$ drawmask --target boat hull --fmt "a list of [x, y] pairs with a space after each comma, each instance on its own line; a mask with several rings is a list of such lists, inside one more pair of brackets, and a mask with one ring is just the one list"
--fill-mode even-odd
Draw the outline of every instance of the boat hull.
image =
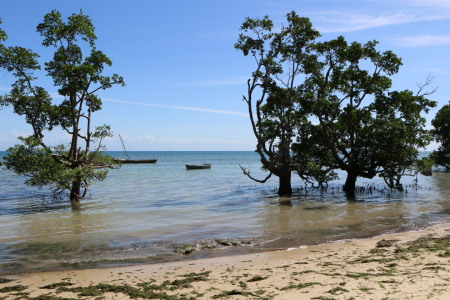
[[157, 162], [157, 159], [148, 159], [140, 160], [122, 159], [114, 159], [114, 161], [124, 164], [153, 164]]
[[211, 168], [211, 164], [187, 164], [185, 165], [187, 170], [204, 169], [209, 169]]

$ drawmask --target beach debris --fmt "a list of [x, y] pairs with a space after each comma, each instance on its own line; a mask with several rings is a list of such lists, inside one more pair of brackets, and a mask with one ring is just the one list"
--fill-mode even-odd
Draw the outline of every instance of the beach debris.
[[223, 291], [222, 293], [215, 295], [212, 297], [213, 299], [224, 298], [231, 296], [239, 295], [246, 296], [255, 296], [255, 294], [249, 292], [237, 290], [235, 288], [234, 290], [228, 291]]
[[27, 287], [22, 285], [15, 285], [13, 286], [9, 286], [1, 288], [0, 289], [0, 293], [18, 292], [20, 292], [26, 289], [27, 289]]
[[176, 252], [174, 253], [185, 255], [189, 254], [197, 250], [197, 246], [195, 245], [184, 245], [180, 246], [176, 246], [174, 251]]
[[284, 287], [279, 290], [285, 291], [284, 290], [298, 289], [302, 289], [307, 288], [314, 285], [322, 285], [321, 283], [317, 282], [305, 282], [307, 283], [294, 284], [287, 286]]
[[61, 282], [59, 282], [55, 283], [40, 287], [40, 289], [55, 289], [61, 287], [71, 286], [74, 285], [73, 283], [65, 281]]
[[339, 286], [340, 287], [336, 287], [326, 292], [331, 294], [334, 295], [339, 295], [350, 291], [344, 288]]
[[0, 284], [7, 283], [14, 281], [15, 280], [4, 278], [0, 278]]
[[383, 239], [381, 240], [376, 243], [376, 247], [379, 248], [392, 247], [395, 242], [400, 241], [398, 240], [389, 240]]
[[267, 276], [263, 276], [258, 275], [254, 276], [248, 280], [246, 281], [249, 282], [254, 282], [264, 280], [268, 278]]
[[198, 250], [207, 250], [222, 249], [225, 247], [237, 247], [243, 245], [251, 245], [253, 241], [246, 239], [217, 239], [212, 241], [207, 241], [201, 242], [197, 244], [192, 244], [176, 245], [173, 247], [175, 253], [185, 255], [190, 254]]

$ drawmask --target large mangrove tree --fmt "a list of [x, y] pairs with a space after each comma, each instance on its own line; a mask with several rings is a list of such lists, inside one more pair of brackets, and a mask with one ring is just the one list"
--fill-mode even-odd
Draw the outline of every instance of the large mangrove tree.
[[294, 11], [287, 15], [287, 24], [276, 33], [273, 29], [273, 23], [267, 16], [262, 19], [255, 19], [247, 18], [241, 27], [242, 32], [235, 47], [243, 52], [244, 56], [251, 56], [255, 62], [256, 66], [251, 77], [247, 82], [247, 92], [242, 98], [247, 103], [252, 129], [257, 141], [256, 150], [260, 158], [263, 168], [269, 172], [268, 176], [263, 180], [259, 180], [251, 176], [249, 171], [243, 168], [244, 173], [254, 180], [265, 183], [273, 174], [279, 178], [278, 195], [283, 196], [292, 195], [291, 174], [296, 169], [291, 157], [291, 145], [296, 136], [297, 122], [307, 122], [307, 116], [299, 105], [299, 98], [298, 83], [303, 80], [305, 65], [312, 59], [310, 55], [312, 42], [319, 36], [319, 32], [312, 28], [312, 25], [308, 18], [299, 17]]
[[[300, 17], [294, 12], [287, 14], [287, 24], [274, 33], [272, 21], [267, 17], [260, 19], [246, 19], [241, 28], [244, 32], [240, 37], [235, 47], [254, 59], [256, 67], [247, 83], [247, 93], [243, 97], [248, 107], [252, 129], [257, 141], [256, 150], [260, 157], [264, 169], [270, 171], [266, 179], [257, 181], [264, 182], [273, 174], [279, 177], [279, 195], [290, 195], [292, 191], [290, 180], [293, 171], [308, 182], [315, 181], [321, 185], [336, 176], [333, 170], [340, 169], [348, 174], [343, 188], [350, 196], [355, 192], [357, 177], [372, 178], [379, 174], [391, 188], [401, 188], [400, 178], [416, 163], [419, 148], [426, 146], [430, 141], [430, 134], [426, 129], [423, 114], [436, 104], [425, 97], [431, 94], [423, 90], [429, 85], [429, 81], [419, 87], [419, 92], [414, 94], [410, 91], [391, 91], [392, 77], [398, 72], [402, 60], [391, 51], [381, 51], [377, 49], [378, 42], [370, 41], [366, 43], [348, 42], [341, 36], [329, 41], [318, 41], [319, 32], [313, 29], [309, 19]], [[247, 170], [243, 169], [245, 174], [255, 180]]]

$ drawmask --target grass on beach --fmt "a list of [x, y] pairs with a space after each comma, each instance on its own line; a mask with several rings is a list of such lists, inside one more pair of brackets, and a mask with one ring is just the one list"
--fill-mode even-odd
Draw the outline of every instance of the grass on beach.
[[359, 248], [349, 243], [340, 245], [340, 249], [311, 250], [308, 256], [285, 262], [285, 264], [265, 266], [253, 266], [251, 260], [247, 261], [245, 267], [237, 265], [208, 270], [207, 268], [199, 272], [180, 273], [175, 270], [167, 271], [163, 276], [147, 277], [138, 279], [131, 274], [123, 274], [114, 280], [86, 285], [80, 285], [71, 278], [64, 278], [59, 281], [37, 287], [23, 286], [20, 277], [13, 281], [9, 278], [0, 278], [0, 299], [24, 299], [47, 300], [80, 299], [152, 299], [179, 300], [212, 299], [316, 299], [324, 300], [341, 299], [442, 299], [443, 295], [450, 295], [450, 234], [445, 234], [440, 236], [424, 235], [410, 241], [402, 242], [397, 239], [384, 239], [374, 240], [371, 248]]

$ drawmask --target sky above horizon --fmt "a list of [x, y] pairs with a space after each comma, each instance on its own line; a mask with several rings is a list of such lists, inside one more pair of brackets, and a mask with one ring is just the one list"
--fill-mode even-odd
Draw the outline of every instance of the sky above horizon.
[[[100, 94], [103, 100], [103, 109], [94, 115], [95, 125], [110, 124], [115, 136], [105, 141], [108, 150], [122, 150], [118, 134], [122, 136], [129, 150], [175, 151], [180, 150], [254, 150], [256, 143], [242, 96], [246, 91], [246, 81], [255, 67], [254, 61], [234, 48], [241, 24], [246, 17], [261, 18], [268, 14], [278, 28], [285, 24], [285, 14], [294, 10], [301, 16], [308, 17], [326, 41], [342, 35], [349, 41], [366, 42], [372, 40], [379, 40], [378, 50], [391, 50], [402, 58], [403, 66], [393, 78], [393, 89], [417, 91], [417, 84], [432, 76], [438, 91], [429, 98], [438, 102], [437, 108], [431, 110], [427, 118], [429, 123], [439, 108], [448, 103], [450, 96], [450, 0], [310, 0], [294, 1], [290, 0], [166, 1], [100, 1], [29, 1], [2, 2], [0, 14], [3, 23], [1, 27], [8, 35], [7, 46], [14, 45], [29, 48], [41, 55], [42, 63], [49, 60], [52, 50], [43, 48], [35, 26], [43, 20], [44, 15], [54, 9], [59, 10], [65, 20], [71, 14], [81, 11], [91, 17], [96, 30], [98, 48], [111, 58], [114, 65], [106, 70], [106, 74], [117, 73], [124, 77], [126, 87], [114, 87]], [[0, 109], [0, 151], [17, 144], [17, 137], [30, 135], [31, 130], [22, 117], [13, 114], [11, 108]], [[6, 71], [0, 70], [0, 94], [7, 93], [14, 79]], [[49, 143], [57, 144], [68, 139], [64, 132], [53, 132], [48, 137]], [[45, 76], [38, 83], [46, 87], [49, 92], [56, 94], [57, 90]], [[433, 144], [428, 149], [437, 147]]]

